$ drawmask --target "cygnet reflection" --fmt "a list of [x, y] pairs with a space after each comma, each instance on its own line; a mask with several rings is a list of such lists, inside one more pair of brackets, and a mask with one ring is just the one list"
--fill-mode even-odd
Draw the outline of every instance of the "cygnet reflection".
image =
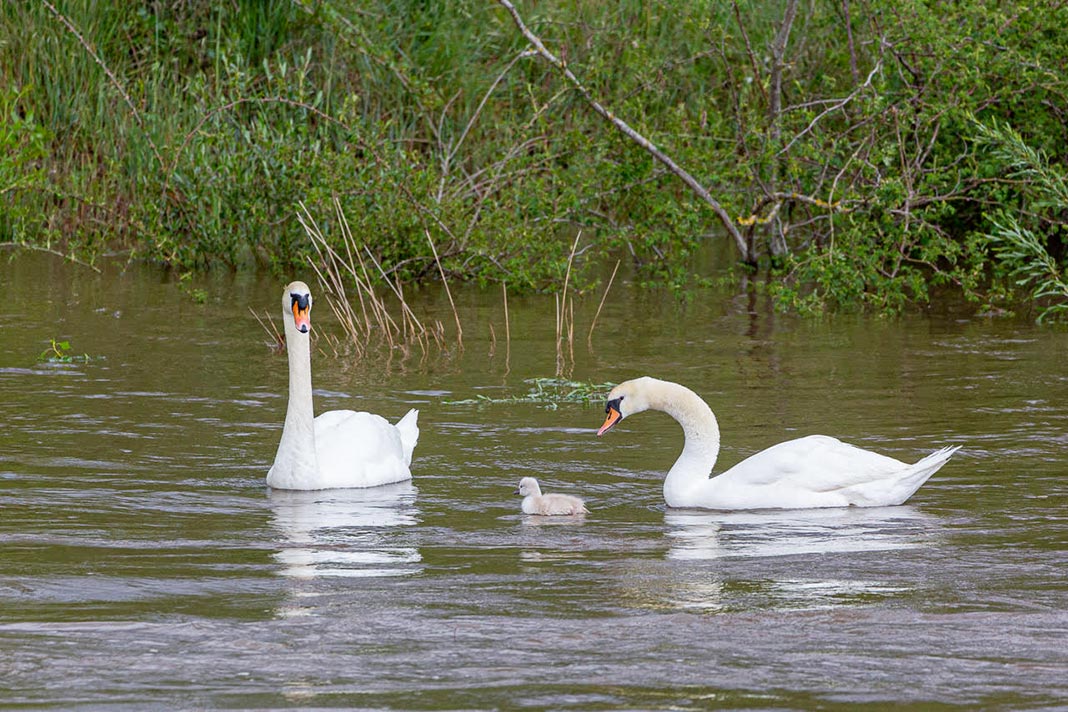
[[411, 481], [364, 489], [340, 489], [313, 491], [270, 490], [268, 501], [274, 514], [273, 523], [282, 535], [281, 548], [273, 557], [282, 565], [281, 574], [299, 577], [334, 576], [394, 576], [415, 573], [420, 569], [421, 556], [414, 543], [414, 529], [408, 529], [419, 522], [415, 487]]

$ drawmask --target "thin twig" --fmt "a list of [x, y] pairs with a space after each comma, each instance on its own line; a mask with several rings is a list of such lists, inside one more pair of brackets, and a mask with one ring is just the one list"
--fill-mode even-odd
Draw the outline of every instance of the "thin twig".
[[265, 315], [270, 325], [270, 328], [252, 308], [248, 307], [250, 312], [271, 339], [270, 346], [274, 351], [279, 351], [285, 348], [285, 339], [279, 332], [272, 319], [269, 312], [265, 311]]
[[569, 359], [571, 364], [574, 365], [574, 297], [568, 298], [565, 293], [565, 298], [568, 303], [568, 332], [567, 336]]
[[828, 114], [841, 108], [851, 101], [864, 89], [870, 86], [874, 77], [880, 70], [882, 66], [882, 60], [880, 59], [869, 73], [864, 83], [858, 86], [848, 95], [813, 118], [809, 125], [790, 140], [775, 156], [781, 156], [787, 153], [794, 144], [814, 128], [819, 121]]
[[463, 331], [456, 307], [442, 266], [434, 243], [428, 230], [424, 229], [426, 237], [430, 245], [448, 298], [453, 312], [455, 321], [457, 328], [457, 341], [459, 349], [463, 351], [463, 341], [462, 339]]
[[587, 340], [588, 345], [592, 350], [592, 337], [597, 321], [606, 301], [607, 296], [612, 285], [621, 261], [618, 259], [603, 294], [598, 307], [591, 323]]
[[766, 104], [768, 104], [768, 98], [756, 56], [752, 48], [751, 42], [742, 19], [738, 2], [735, 0], [732, 4], [735, 18], [744, 43], [753, 73], [753, 82], [759, 90]]
[[[353, 262], [352, 254], [355, 241], [353, 237], [346, 217], [341, 207], [340, 201], [335, 195], [334, 200], [335, 212], [338, 216], [340, 224], [342, 228], [343, 239], [348, 257], [348, 265], [352, 266]], [[355, 270], [350, 267], [350, 271], [354, 278], [357, 288], [357, 296], [359, 300], [364, 317], [364, 321], [367, 333], [371, 332], [371, 325], [364, 299], [364, 290], [362, 287], [362, 280], [355, 274]]]
[[506, 282], [502, 281], [502, 289], [504, 310], [506, 345], [506, 371], [510, 369], [510, 321], [508, 305]]
[[567, 265], [563, 287], [563, 293], [566, 294], [568, 288], [570, 275], [573, 262], [576, 253], [577, 247], [581, 237], [582, 231], [579, 230], [572, 246]]
[[384, 280], [394, 293], [399, 300], [402, 310], [402, 314], [411, 319], [414, 325], [417, 325], [420, 331], [424, 330], [424, 327], [407, 304], [400, 289], [391, 282], [378, 261], [365, 244], [364, 252], [378, 270]]
[[449, 172], [449, 167], [464, 141], [482, 112], [492, 93], [519, 59], [523, 57], [523, 53], [520, 53], [509, 62], [486, 91], [483, 96], [477, 108], [468, 121], [456, 142], [449, 149], [443, 160], [443, 173], [438, 191], [438, 199], [440, 203], [444, 190], [444, 184]]
[[557, 376], [561, 375], [563, 367], [566, 361], [564, 357], [563, 336], [566, 331], [568, 338], [569, 353], [573, 364], [573, 300], [570, 300], [570, 313], [569, 308], [568, 289], [573, 262], [581, 236], [581, 229], [576, 236], [571, 248], [562, 290], [555, 300], [556, 308], [556, 339], [557, 361]]
[[48, 247], [18, 242], [9, 241], [7, 242], [0, 242], [0, 248], [23, 248], [43, 252], [61, 257], [69, 261], [91, 269], [97, 273], [101, 273], [101, 269], [94, 265], [84, 261], [76, 257]]

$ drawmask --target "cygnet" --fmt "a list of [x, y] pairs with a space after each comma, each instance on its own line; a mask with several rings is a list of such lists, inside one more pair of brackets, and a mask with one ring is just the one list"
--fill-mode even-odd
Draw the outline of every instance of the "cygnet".
[[524, 514], [539, 515], [573, 515], [589, 513], [582, 499], [577, 497], [563, 494], [542, 494], [539, 484], [534, 477], [525, 477], [520, 480], [519, 486], [515, 493], [524, 497], [521, 507]]

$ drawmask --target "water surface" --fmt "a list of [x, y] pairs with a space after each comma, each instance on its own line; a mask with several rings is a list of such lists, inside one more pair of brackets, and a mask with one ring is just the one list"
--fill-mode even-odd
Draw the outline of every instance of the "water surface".
[[[681, 445], [681, 431], [666, 415], [643, 413], [598, 439], [602, 405], [455, 404], [476, 396], [523, 395], [532, 379], [557, 372], [553, 302], [544, 295], [509, 299], [512, 340], [506, 345], [499, 291], [458, 290], [465, 350], [357, 360], [315, 353], [316, 409], [364, 408], [393, 419], [418, 406], [422, 431], [410, 483], [377, 489], [298, 493], [268, 491], [262, 482], [277, 446], [285, 407], [286, 358], [271, 351], [249, 308], [278, 310], [281, 285], [261, 277], [217, 275], [207, 279], [208, 303], [198, 305], [155, 269], [106, 267], [102, 276], [34, 254], [1, 263], [0, 389], [5, 421], [0, 440], [0, 704], [19, 707], [509, 709], [851, 709], [861, 703], [1021, 709], [1068, 705], [1068, 374], [1065, 333], [1014, 320], [986, 320], [949, 310], [891, 320], [843, 318], [814, 322], [783, 318], [746, 292], [708, 292], [689, 302], [616, 285], [588, 345], [585, 335], [600, 294], [577, 302], [573, 378], [606, 383], [646, 374], [683, 382], [708, 398], [724, 430], [720, 470], [781, 439], [821, 432], [910, 461], [951, 443], [965, 446], [907, 505], [893, 508], [729, 513], [665, 509], [659, 486]], [[512, 490], [528, 474], [547, 490], [583, 495], [592, 513], [578, 520], [523, 517]], [[67, 339], [88, 362], [42, 363], [36, 359], [52, 338]], [[414, 306], [450, 324], [447, 300], [436, 289], [412, 294]], [[321, 301], [313, 317], [324, 334], [337, 330]]]

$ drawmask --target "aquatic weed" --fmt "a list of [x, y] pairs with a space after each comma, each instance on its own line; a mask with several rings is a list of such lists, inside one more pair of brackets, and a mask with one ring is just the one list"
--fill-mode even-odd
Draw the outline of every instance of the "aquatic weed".
[[52, 337], [49, 347], [42, 351], [37, 358], [38, 362], [55, 363], [88, 363], [92, 358], [87, 354], [80, 354], [71, 353], [71, 344], [68, 340], [58, 341]]
[[584, 404], [604, 399], [614, 384], [609, 383], [590, 383], [558, 378], [541, 378], [524, 379], [524, 383], [531, 384], [527, 394], [499, 397], [477, 395], [473, 398], [453, 401], [444, 401], [447, 405], [532, 404], [539, 405], [548, 409], [557, 409], [560, 404], [575, 403]]

